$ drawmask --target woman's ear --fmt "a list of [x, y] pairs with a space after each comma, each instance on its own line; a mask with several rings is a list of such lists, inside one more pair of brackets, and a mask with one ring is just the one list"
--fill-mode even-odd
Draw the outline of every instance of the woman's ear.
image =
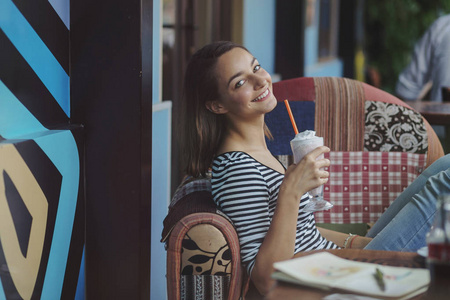
[[223, 114], [227, 112], [227, 110], [218, 100], [215, 100], [211, 101], [207, 101], [205, 104], [206, 108], [211, 112], [217, 114]]

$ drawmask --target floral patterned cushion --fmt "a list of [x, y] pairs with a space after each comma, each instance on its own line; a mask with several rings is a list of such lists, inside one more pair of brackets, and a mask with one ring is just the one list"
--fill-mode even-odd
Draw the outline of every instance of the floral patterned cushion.
[[364, 147], [364, 151], [379, 151], [386, 152], [390, 151], [415, 153], [420, 154], [426, 154], [428, 149], [428, 140], [426, 127], [420, 114], [406, 107], [395, 104], [376, 101], [365, 101], [365, 124]]
[[[216, 228], [207, 224], [201, 224], [193, 227], [187, 232], [182, 242], [180, 296], [181, 300], [188, 299], [198, 299], [205, 300], [209, 299], [213, 300], [228, 299], [231, 276], [231, 261], [232, 257], [230, 249], [223, 234]], [[205, 236], [209, 237], [206, 240]]]
[[[182, 242], [182, 246], [181, 275], [225, 275], [230, 274], [231, 262], [231, 252], [223, 234], [216, 228], [207, 224], [201, 224], [191, 228], [186, 234]], [[205, 240], [205, 235], [209, 237]]]

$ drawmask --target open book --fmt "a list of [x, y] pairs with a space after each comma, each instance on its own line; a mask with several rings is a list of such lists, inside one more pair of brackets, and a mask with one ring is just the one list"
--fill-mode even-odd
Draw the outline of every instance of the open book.
[[[388, 299], [404, 299], [425, 291], [430, 281], [429, 271], [426, 269], [418, 269], [399, 267], [394, 267], [362, 262], [353, 261], [341, 258], [326, 252], [321, 252], [315, 254], [280, 262], [274, 264], [275, 271], [271, 276], [275, 279], [317, 288], [325, 290], [337, 289], [350, 292], [376, 297], [380, 297]], [[377, 280], [375, 275], [378, 269], [382, 273]]]

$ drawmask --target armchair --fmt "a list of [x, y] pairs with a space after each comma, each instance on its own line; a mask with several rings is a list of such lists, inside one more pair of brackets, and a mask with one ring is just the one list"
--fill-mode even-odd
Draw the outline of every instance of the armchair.
[[[345, 223], [374, 221], [406, 185], [412, 181], [424, 167], [444, 155], [440, 141], [427, 121], [404, 102], [389, 94], [367, 84], [350, 79], [326, 77], [287, 79], [273, 84], [273, 91], [279, 102], [288, 99], [300, 130], [311, 129], [324, 138], [324, 143], [331, 148], [332, 167], [330, 171], [330, 181], [325, 189], [325, 197], [330, 197], [335, 206], [328, 212], [316, 213], [316, 218], [325, 223]], [[229, 219], [218, 210], [212, 201], [209, 179], [187, 179], [179, 187], [173, 198], [165, 221], [162, 241], [166, 243], [167, 255], [167, 282], [169, 299], [243, 299], [247, 292], [249, 280], [240, 264], [239, 242], [233, 226]], [[272, 152], [287, 166], [292, 160], [288, 141], [295, 135], [282, 102], [276, 109], [267, 115], [266, 122], [275, 138], [267, 143]], [[363, 181], [357, 186], [351, 185], [355, 176], [376, 174], [377, 178], [369, 178], [367, 184]], [[388, 182], [382, 177], [393, 175], [403, 178], [396, 183]], [[350, 197], [351, 203], [345, 200], [346, 195]]]

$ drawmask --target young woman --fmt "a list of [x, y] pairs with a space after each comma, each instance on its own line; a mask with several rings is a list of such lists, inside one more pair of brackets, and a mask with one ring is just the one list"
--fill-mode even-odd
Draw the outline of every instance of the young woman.
[[[256, 288], [263, 294], [267, 292], [271, 285], [272, 266], [274, 262], [290, 258], [300, 251], [343, 247], [349, 235], [315, 227], [314, 214], [302, 211], [309, 197], [306, 192], [327, 182], [329, 173], [320, 169], [330, 165], [330, 160], [316, 158], [331, 150], [324, 146], [314, 150], [301, 161], [286, 168], [271, 154], [266, 145], [265, 137], [271, 135], [264, 122], [264, 115], [276, 107], [277, 101], [273, 94], [271, 77], [260, 65], [255, 57], [244, 47], [228, 42], [217, 42], [204, 47], [194, 54], [189, 63], [185, 74], [183, 108], [185, 119], [182, 124], [187, 173], [195, 177], [205, 176], [212, 167], [212, 194], [217, 205], [234, 223], [239, 237], [242, 262]], [[450, 192], [450, 156], [446, 155], [438, 165], [423, 173], [416, 184], [407, 189], [376, 225], [366, 238], [351, 236], [353, 247], [361, 248], [399, 250], [416, 250], [425, 244], [425, 234], [429, 229], [435, 209], [436, 194], [444, 189]], [[440, 176], [422, 196], [417, 196], [430, 175]]]

